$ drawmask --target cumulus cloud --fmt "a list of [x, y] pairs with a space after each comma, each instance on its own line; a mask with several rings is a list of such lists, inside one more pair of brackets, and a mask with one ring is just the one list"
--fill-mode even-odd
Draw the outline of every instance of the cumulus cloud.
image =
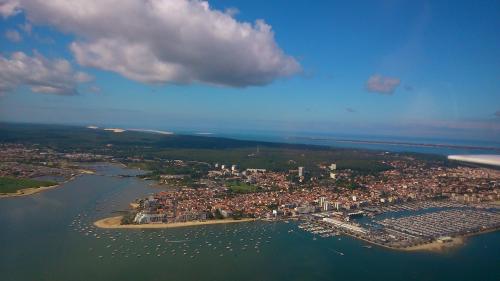
[[19, 32], [15, 30], [11, 29], [10, 29], [5, 32], [5, 36], [9, 41], [14, 42], [18, 42], [22, 41], [22, 38]]
[[77, 83], [89, 82], [92, 78], [86, 73], [75, 71], [67, 60], [61, 59], [48, 59], [35, 52], [34, 56], [29, 56], [22, 52], [15, 52], [9, 57], [0, 56], [0, 94], [4, 94], [13, 90], [20, 86], [28, 86], [33, 92], [38, 93], [65, 95], [72, 95], [77, 94]]
[[116, 72], [128, 78], [142, 82], [153, 83], [201, 83], [239, 87], [267, 84], [278, 78], [292, 75], [300, 71], [300, 65], [293, 57], [286, 55], [277, 44], [271, 26], [259, 19], [255, 23], [239, 22], [233, 18], [234, 11], [220, 11], [210, 8], [207, 2], [195, 0], [93, 0], [79, 1], [11, 0], [8, 7], [1, 10], [14, 13], [20, 9], [25, 12], [30, 22], [37, 24], [45, 24], [53, 26], [64, 32], [74, 34], [78, 39], [70, 44], [70, 48], [79, 64]]
[[374, 92], [377, 93], [390, 95], [393, 94], [394, 90], [400, 85], [400, 80], [399, 78], [387, 77], [377, 74], [370, 76], [366, 83], [366, 90], [370, 92]]

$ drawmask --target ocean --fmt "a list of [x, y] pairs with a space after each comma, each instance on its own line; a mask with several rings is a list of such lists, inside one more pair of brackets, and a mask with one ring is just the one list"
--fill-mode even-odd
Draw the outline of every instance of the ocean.
[[[471, 140], [446, 138], [386, 136], [366, 135], [333, 134], [309, 133], [302, 133], [298, 132], [294, 133], [272, 132], [243, 132], [219, 133], [209, 134], [208, 136], [224, 137], [245, 140], [276, 142], [282, 143], [303, 144], [327, 146], [335, 148], [358, 149], [362, 149], [393, 152], [405, 152], [443, 155], [462, 154], [500, 154], [500, 142], [497, 140]], [[194, 134], [194, 132], [184, 132], [188, 134]]]
[[97, 165], [98, 173], [93, 175], [83, 175], [55, 189], [25, 197], [0, 199], [0, 269], [2, 281], [49, 280], [224, 280], [389, 280], [500, 280], [500, 232], [489, 233], [469, 238], [464, 246], [443, 253], [403, 252], [376, 247], [364, 248], [365, 242], [345, 236], [313, 239], [312, 234], [300, 230], [295, 222], [255, 222], [170, 229], [128, 230], [105, 230], [93, 228], [92, 221], [117, 214], [128, 208], [128, 204], [135, 199], [159, 191], [148, 182], [132, 177], [118, 177], [123, 174], [134, 175], [140, 172], [108, 164]]

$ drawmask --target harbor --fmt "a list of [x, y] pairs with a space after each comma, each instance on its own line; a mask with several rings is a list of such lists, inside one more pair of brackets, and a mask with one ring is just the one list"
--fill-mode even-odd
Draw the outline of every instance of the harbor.
[[[331, 275], [341, 279], [400, 280], [421, 280], [432, 273], [436, 280], [466, 279], [495, 280], [500, 273], [497, 269], [500, 232], [493, 232], [469, 238], [464, 247], [459, 247], [449, 255], [389, 250], [350, 236], [312, 216], [294, 219], [286, 219], [159, 229], [104, 229], [96, 227], [93, 223], [100, 218], [120, 215], [137, 195], [150, 193], [156, 190], [145, 181], [119, 175], [137, 172], [110, 165], [97, 166], [96, 174], [81, 176], [59, 188], [26, 197], [3, 199], [0, 208], [0, 222], [8, 226], [0, 235], [0, 244], [2, 248], [0, 268], [3, 274], [3, 280], [109, 280], [115, 278], [122, 280], [157, 279], [160, 273], [173, 280], [292, 280], [319, 280]], [[365, 216], [355, 218], [363, 228], [365, 221], [373, 225], [365, 210]], [[382, 276], [372, 276], [373, 269], [387, 272]], [[137, 273], [137, 267], [152, 269]], [[47, 245], [43, 252], [38, 250], [40, 245]], [[376, 215], [391, 217], [391, 212]], [[36, 235], [42, 231], [49, 231], [47, 235]], [[366, 263], [367, 267], [360, 267], [360, 261]], [[317, 233], [304, 231], [301, 226], [306, 228]], [[20, 241], [11, 244], [5, 241]], [[441, 269], [437, 272], [432, 269], [436, 267]], [[477, 261], [472, 266], [470, 260]]]
[[[423, 202], [408, 203], [378, 208], [365, 208], [370, 213], [355, 213], [358, 219], [351, 219], [353, 213], [329, 212], [318, 213], [301, 217], [304, 222], [299, 225], [299, 229], [312, 233], [315, 240], [317, 235], [322, 238], [342, 235], [348, 235], [375, 245], [396, 250], [433, 250], [437, 248], [444, 249], [463, 245], [463, 238], [470, 236], [500, 229], [500, 209], [496, 206], [485, 204], [468, 205], [444, 201], [429, 201]], [[359, 220], [359, 215], [366, 215]]]

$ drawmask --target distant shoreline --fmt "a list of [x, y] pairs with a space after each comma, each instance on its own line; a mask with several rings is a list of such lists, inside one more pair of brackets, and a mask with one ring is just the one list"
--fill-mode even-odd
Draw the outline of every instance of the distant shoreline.
[[32, 195], [38, 193], [57, 188], [58, 187], [73, 180], [77, 177], [83, 174], [94, 174], [94, 172], [90, 170], [80, 170], [80, 173], [62, 182], [55, 184], [56, 185], [37, 187], [25, 188], [17, 190], [15, 193], [0, 193], [0, 199], [4, 198], [19, 197]]
[[94, 222], [94, 226], [99, 228], [110, 229], [150, 229], [173, 228], [208, 225], [221, 224], [234, 223], [255, 221], [257, 219], [251, 218], [246, 218], [237, 220], [229, 219], [210, 220], [202, 221], [174, 222], [176, 223], [163, 223], [141, 224], [128, 224], [122, 225], [121, 220], [124, 216], [116, 216], [102, 219]]
[[[17, 197], [32, 195], [41, 192], [53, 189], [61, 185], [62, 183], [54, 185], [38, 187], [26, 188], [17, 190], [15, 193], [2, 193], [0, 194], [0, 198], [4, 198]], [[73, 179], [72, 177], [70, 180]]]
[[500, 152], [500, 148], [496, 147], [480, 146], [458, 145], [448, 144], [442, 144], [420, 143], [403, 142], [391, 141], [369, 141], [359, 140], [345, 139], [347, 140], [334, 139], [335, 142], [343, 143], [364, 144], [386, 145], [401, 146], [419, 147], [440, 148], [460, 149], [483, 150], [488, 150]]

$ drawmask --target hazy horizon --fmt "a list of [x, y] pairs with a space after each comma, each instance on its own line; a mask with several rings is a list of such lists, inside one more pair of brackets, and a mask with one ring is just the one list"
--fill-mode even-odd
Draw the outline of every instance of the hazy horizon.
[[[464, 139], [487, 141], [500, 139], [500, 60], [498, 29], [500, 25], [499, 1], [469, 2], [426, 2], [375, 1], [362, 4], [333, 1], [310, 4], [306, 1], [274, 1], [267, 3], [216, 0], [207, 2], [178, 0], [146, 2], [122, 0], [118, 6], [112, 0], [59, 3], [30, 0], [5, 1], [0, 4], [0, 35], [3, 39], [0, 49], [0, 121], [139, 127], [153, 129], [180, 129], [210, 131], [258, 131], [312, 132], [322, 134], [359, 134], [410, 137]], [[134, 21], [129, 21], [129, 14], [134, 14]]]

